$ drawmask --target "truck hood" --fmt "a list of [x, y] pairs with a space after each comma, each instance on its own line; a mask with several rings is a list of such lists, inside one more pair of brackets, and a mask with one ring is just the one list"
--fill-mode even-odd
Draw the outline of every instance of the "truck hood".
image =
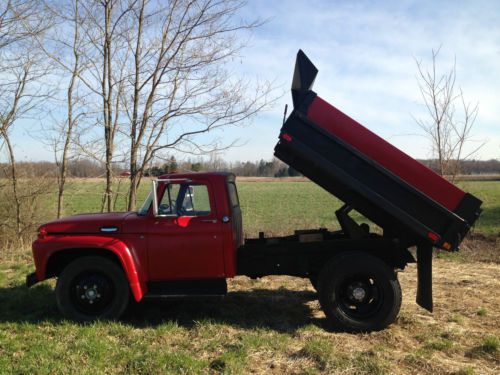
[[110, 213], [103, 213], [81, 214], [63, 218], [49, 222], [41, 226], [40, 229], [42, 229], [48, 234], [93, 234], [116, 233], [122, 231], [122, 224], [125, 218], [131, 215], [135, 215], [135, 212], [112, 212]]

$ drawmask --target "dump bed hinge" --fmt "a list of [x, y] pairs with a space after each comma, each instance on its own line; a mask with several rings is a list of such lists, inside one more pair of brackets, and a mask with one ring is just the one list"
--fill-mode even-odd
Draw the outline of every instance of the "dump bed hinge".
[[369, 228], [367, 224], [359, 224], [354, 221], [349, 215], [349, 214], [352, 209], [349, 205], [345, 204], [335, 212], [337, 218], [342, 230], [349, 238], [356, 239], [360, 239], [365, 237], [369, 232]]

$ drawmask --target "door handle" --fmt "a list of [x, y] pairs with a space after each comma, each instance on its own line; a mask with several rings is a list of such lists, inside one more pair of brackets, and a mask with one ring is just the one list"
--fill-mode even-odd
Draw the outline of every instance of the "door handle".
[[201, 222], [210, 223], [217, 223], [217, 219], [205, 219], [201, 220]]

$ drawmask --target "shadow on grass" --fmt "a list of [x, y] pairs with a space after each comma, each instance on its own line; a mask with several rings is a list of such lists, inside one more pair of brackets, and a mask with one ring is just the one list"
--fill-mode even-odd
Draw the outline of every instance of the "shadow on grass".
[[[300, 327], [311, 325], [323, 326], [324, 319], [315, 318], [308, 303], [318, 298], [315, 293], [308, 291], [300, 291], [285, 289], [273, 290], [257, 289], [259, 290], [230, 292], [226, 297], [218, 299], [198, 299], [176, 300], [168, 302], [154, 301], [147, 301], [136, 304], [131, 304], [121, 321], [125, 324], [138, 328], [145, 327], [153, 327], [168, 322], [175, 322], [179, 325], [188, 329], [197, 326], [197, 322], [208, 321], [218, 324], [226, 324], [243, 329], [262, 328], [274, 330], [281, 333], [293, 333]], [[30, 289], [24, 286], [16, 286], [8, 288], [0, 288], [0, 323], [31, 323], [35, 324], [43, 322], [61, 323], [63, 319], [57, 309], [53, 290], [49, 285], [42, 283]]]
[[28, 288], [23, 285], [19, 285], [11, 287], [6, 287], [0, 288], [0, 322], [5, 323], [19, 323], [23, 322], [32, 323], [37, 323], [43, 321], [60, 322], [61, 318], [56, 307], [53, 290], [48, 284], [42, 283], [32, 288]]
[[141, 326], [153, 326], [169, 320], [176, 321], [179, 325], [189, 328], [197, 324], [196, 322], [209, 320], [214, 323], [219, 323], [247, 329], [256, 328], [265, 328], [277, 331], [281, 333], [291, 333], [304, 326], [312, 324], [317, 325], [322, 325], [322, 320], [314, 317], [308, 303], [318, 298], [315, 293], [307, 291], [300, 291], [285, 289], [274, 290], [258, 289], [257, 290], [232, 292], [222, 299], [216, 299], [173, 301], [169, 303], [147, 302], [136, 305], [129, 310], [124, 319], [131, 324]]

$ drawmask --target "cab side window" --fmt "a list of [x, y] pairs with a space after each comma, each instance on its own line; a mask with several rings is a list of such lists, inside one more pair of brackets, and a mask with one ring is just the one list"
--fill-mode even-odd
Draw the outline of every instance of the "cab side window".
[[165, 190], [161, 201], [158, 206], [158, 215], [177, 215], [177, 207], [176, 203], [180, 190], [180, 184], [168, 184]]
[[164, 194], [160, 203], [158, 209], [160, 215], [198, 216], [208, 216], [211, 212], [209, 193], [207, 185], [199, 184], [169, 184], [165, 190]]

